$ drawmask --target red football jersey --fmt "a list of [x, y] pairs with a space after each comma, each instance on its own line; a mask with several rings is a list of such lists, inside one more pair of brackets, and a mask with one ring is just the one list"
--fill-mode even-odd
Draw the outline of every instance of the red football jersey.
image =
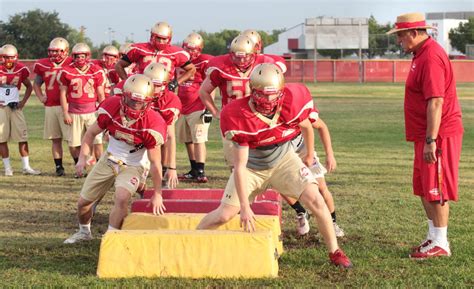
[[134, 70], [135, 73], [142, 73], [148, 64], [155, 62], [163, 63], [167, 68], [170, 72], [170, 79], [174, 78], [175, 69], [182, 66], [190, 60], [190, 55], [185, 51], [181, 48], [176, 46], [170, 46], [164, 50], [160, 51], [156, 51], [154, 47], [150, 43], [146, 42], [147, 43], [136, 43], [132, 45], [127, 53], [127, 57], [132, 63], [136, 63], [136, 66]]
[[89, 63], [89, 67], [83, 71], [79, 70], [73, 65], [65, 67], [60, 72], [58, 78], [60, 85], [67, 87], [67, 99], [68, 103], [79, 104], [95, 103], [97, 100], [96, 88], [104, 85], [105, 79], [104, 71], [99, 66]]
[[43, 79], [45, 86], [45, 91], [46, 99], [45, 106], [60, 106], [59, 91], [59, 84], [57, 76], [61, 70], [65, 67], [70, 65], [72, 61], [72, 57], [68, 57], [60, 63], [51, 62], [49, 58], [38, 59], [34, 66], [33, 71], [39, 76]]
[[126, 80], [122, 80], [120, 81], [114, 86], [113, 91], [113, 95], [122, 95], [122, 92], [124, 84]]
[[257, 55], [255, 62], [248, 68], [246, 72], [242, 72], [231, 62], [230, 54], [218, 56], [209, 61], [208, 68], [206, 73], [210, 78], [212, 85], [219, 88], [222, 99], [222, 106], [224, 106], [233, 100], [248, 97], [251, 92], [249, 85], [249, 77], [256, 65], [263, 63], [275, 63], [275, 58], [270, 57], [263, 54]]
[[[202, 83], [205, 77], [205, 73], [207, 69], [209, 61], [214, 56], [206, 54], [199, 54], [201, 55], [192, 61], [196, 68], [196, 72], [192, 78], [183, 83], [179, 85], [178, 95], [181, 101], [182, 105], [182, 113], [186, 115], [196, 111], [201, 111], [205, 109], [204, 105], [201, 101], [199, 97], [199, 90]], [[186, 71], [181, 68], [177, 68], [176, 72], [177, 72], [178, 77]]]
[[118, 74], [115, 69], [115, 66], [106, 67], [108, 66], [101, 60], [97, 59], [98, 60], [94, 60], [91, 62], [102, 68], [104, 72], [105, 76], [104, 90], [106, 98], [110, 96], [111, 94], [111, 90], [115, 84], [116, 85], [120, 80], [120, 78]]
[[23, 81], [28, 78], [30, 72], [27, 67], [23, 64], [19, 62], [17, 62], [15, 66], [11, 69], [9, 70], [4, 66], [0, 66], [0, 85], [5, 84], [14, 85], [20, 90]]
[[117, 96], [112, 96], [102, 102], [98, 110], [98, 114], [97, 123], [101, 129], [108, 130], [111, 137], [107, 151], [117, 158], [128, 164], [133, 165], [143, 164], [142, 161], [147, 159], [143, 148], [148, 149], [152, 149], [163, 144], [166, 140], [166, 131], [167, 127], [162, 117], [156, 112], [150, 109], [146, 111], [144, 116], [135, 121], [127, 121], [121, 110], [121, 98]]
[[[250, 98], [242, 99], [237, 100], [228, 105], [222, 110], [220, 123], [222, 135], [242, 146], [249, 146], [251, 149], [285, 142], [291, 140], [301, 132], [298, 124], [309, 117], [310, 113], [314, 111], [313, 101], [309, 91], [303, 84], [286, 84], [283, 94], [283, 103], [279, 112], [276, 113], [273, 119], [268, 119], [254, 110]], [[262, 120], [263, 117], [266, 121]]]
[[176, 121], [180, 113], [182, 106], [180, 101], [177, 95], [165, 88], [165, 94], [159, 98], [155, 98], [152, 104], [152, 109], [160, 113], [167, 125], [171, 125], [175, 121]]

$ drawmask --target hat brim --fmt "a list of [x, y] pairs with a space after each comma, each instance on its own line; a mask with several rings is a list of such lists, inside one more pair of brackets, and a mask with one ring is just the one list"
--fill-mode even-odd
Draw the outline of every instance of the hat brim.
[[436, 30], [436, 28], [431, 26], [426, 25], [426, 26], [413, 27], [407, 28], [400, 28], [398, 29], [394, 28], [387, 32], [386, 31], [386, 35], [388, 35], [401, 31], [409, 30], [422, 29], [431, 29]]

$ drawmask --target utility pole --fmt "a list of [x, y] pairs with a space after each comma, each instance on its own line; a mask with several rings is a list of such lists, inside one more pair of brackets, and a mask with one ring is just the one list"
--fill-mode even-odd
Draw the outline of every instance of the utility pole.
[[85, 37], [85, 33], [86, 27], [84, 26], [80, 26], [79, 31], [79, 37], [80, 42], [84, 42]]

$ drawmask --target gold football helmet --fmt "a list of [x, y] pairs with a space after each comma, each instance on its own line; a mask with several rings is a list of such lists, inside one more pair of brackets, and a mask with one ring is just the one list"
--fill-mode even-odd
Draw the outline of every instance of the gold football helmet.
[[169, 71], [164, 64], [160, 63], [150, 63], [145, 69], [143, 73], [143, 74], [151, 79], [153, 83], [155, 88], [154, 91], [156, 97], [160, 97], [163, 95], [167, 85], [169, 81], [170, 73]]
[[18, 59], [18, 52], [15, 46], [10, 44], [6, 44], [1, 48], [3, 60], [3, 64], [7, 69], [11, 69], [15, 66]]
[[255, 44], [255, 49], [257, 54], [260, 54], [262, 49], [262, 39], [259, 33], [255, 30], [251, 29], [247, 29], [247, 30], [242, 31], [240, 35], [244, 35], [250, 38]]
[[204, 46], [204, 41], [201, 35], [195, 32], [193, 32], [187, 36], [184, 40], [182, 45], [184, 50], [188, 52], [190, 55], [191, 59], [194, 59], [198, 57], [201, 53]]
[[116, 47], [112, 45], [109, 45], [105, 47], [102, 52], [103, 55], [108, 55], [116, 57], [120, 56], [119, 55], [119, 51]]
[[256, 55], [255, 50], [255, 43], [248, 37], [243, 35], [239, 35], [232, 41], [230, 47], [230, 51], [231, 59], [235, 66], [237, 66], [240, 70], [244, 71], [248, 69], [252, 65], [255, 60]]
[[[89, 47], [86, 43], [77, 43], [77, 44], [73, 46], [71, 55], [73, 56], [75, 65], [80, 68], [87, 64], [90, 60], [91, 51]], [[86, 55], [85, 56], [85, 58], [82, 58], [78, 56], [82, 54]]]
[[120, 57], [121, 57], [126, 54], [129, 50], [132, 44], [133, 43], [125, 43], [120, 46], [119, 51]]
[[150, 43], [155, 49], [160, 50], [160, 51], [165, 49], [170, 45], [172, 37], [172, 29], [170, 25], [166, 22], [158, 22], [151, 28]]
[[52, 40], [51, 41], [48, 47], [48, 55], [49, 57], [52, 62], [59, 63], [63, 61], [68, 55], [69, 51], [69, 44], [67, 40], [61, 37], [57, 37]]
[[146, 111], [150, 106], [153, 99], [153, 95], [154, 89], [152, 81], [149, 77], [141, 74], [136, 74], [131, 76], [125, 81], [122, 94], [122, 109], [125, 115], [130, 119], [137, 119], [143, 116]]
[[252, 91], [250, 97], [255, 106], [255, 109], [259, 112], [265, 115], [270, 115], [274, 113], [277, 106], [281, 104], [285, 82], [283, 73], [277, 65], [270, 63], [264, 63], [256, 66], [250, 76], [250, 80], [249, 85]]

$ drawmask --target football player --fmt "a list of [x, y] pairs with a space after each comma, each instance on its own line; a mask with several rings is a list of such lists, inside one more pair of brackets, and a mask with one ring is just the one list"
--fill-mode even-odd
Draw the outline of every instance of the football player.
[[[32, 85], [28, 77], [30, 73], [27, 67], [18, 61], [18, 52], [15, 46], [6, 43], [0, 50], [2, 62], [0, 69], [0, 153], [2, 157], [5, 171], [5, 176], [13, 176], [13, 170], [10, 163], [8, 143], [10, 139], [18, 143], [20, 155], [22, 160], [23, 174], [38, 175], [42, 172], [32, 169], [29, 163], [29, 152], [26, 120], [23, 113], [23, 109], [27, 102], [32, 92]], [[27, 88], [22, 99], [20, 101], [20, 91], [22, 84]]]
[[[168, 84], [168, 89], [174, 91], [178, 86], [178, 85], [192, 77], [196, 70], [193, 64], [191, 63], [189, 54], [179, 47], [171, 45], [172, 35], [172, 28], [167, 22], [157, 22], [151, 29], [150, 39], [149, 42], [143, 43], [136, 43], [130, 46], [130, 48], [126, 54], [116, 63], [116, 70], [122, 79], [127, 79], [127, 72], [123, 69], [134, 63], [136, 64], [136, 73], [142, 73], [148, 64], [156, 62], [164, 64], [170, 73], [170, 81]], [[178, 66], [187, 71], [175, 79], [175, 70]]]
[[[250, 232], [255, 230], [255, 217], [250, 207], [250, 202], [270, 185], [283, 195], [300, 200], [316, 217], [319, 229], [328, 250], [330, 262], [334, 265], [346, 268], [353, 266], [351, 262], [338, 245], [330, 213], [318, 189], [316, 180], [307, 166], [311, 165], [314, 159], [313, 145], [314, 141], [314, 133], [309, 116], [313, 108], [312, 98], [307, 88], [301, 84], [285, 85], [282, 71], [274, 64], [265, 64], [257, 65], [250, 77], [251, 98], [238, 99], [229, 104], [223, 109], [220, 121], [222, 134], [234, 144], [234, 169], [227, 184], [220, 206], [203, 218], [197, 229], [214, 229], [224, 224], [240, 212], [240, 223], [244, 230]], [[299, 138], [305, 143], [306, 153], [302, 159], [295, 153], [293, 143]]]
[[125, 82], [122, 96], [113, 96], [105, 100], [99, 107], [97, 121], [87, 130], [82, 143], [79, 160], [76, 165], [76, 173], [80, 175], [83, 171], [88, 157], [91, 152], [94, 138], [105, 130], [110, 132], [110, 141], [106, 152], [96, 164], [84, 182], [78, 202], [79, 231], [63, 242], [70, 244], [92, 239], [91, 224], [93, 213], [92, 206], [108, 192], [111, 187], [115, 186], [114, 206], [110, 214], [108, 230], [116, 230], [121, 228], [123, 220], [127, 214], [129, 201], [138, 188], [140, 180], [145, 172], [145, 168], [149, 162], [155, 192], [150, 201], [154, 214], [163, 214], [165, 209], [161, 194], [161, 159], [160, 146], [166, 141], [166, 125], [162, 117], [151, 109], [154, 88], [151, 79], [143, 75], [133, 75]]
[[[180, 175], [180, 179], [185, 180], [193, 180], [202, 183], [206, 183], [208, 179], [205, 173], [206, 147], [206, 143], [208, 140], [208, 132], [210, 124], [212, 120], [212, 115], [207, 112], [206, 108], [199, 97], [199, 89], [205, 77], [205, 73], [209, 61], [213, 56], [201, 53], [205, 43], [202, 36], [197, 33], [193, 32], [186, 37], [183, 42], [183, 49], [189, 53], [193, 64], [196, 68], [196, 72], [192, 78], [180, 84], [178, 94], [182, 104], [181, 116], [179, 118], [177, 124], [177, 131], [178, 139], [181, 143], [185, 143], [191, 167], [191, 170], [187, 173]], [[178, 75], [186, 72], [178, 67], [177, 71]]]
[[162, 161], [165, 184], [170, 188], [175, 188], [178, 183], [178, 179], [176, 169], [176, 148], [175, 125], [182, 107], [181, 102], [177, 95], [167, 89], [167, 85], [169, 82], [169, 72], [165, 65], [158, 63], [150, 63], [145, 69], [144, 74], [152, 80], [154, 87], [154, 97], [152, 103], [152, 109], [160, 113], [167, 125], [167, 140], [164, 145], [162, 152]]
[[[63, 176], [65, 172], [62, 161], [63, 156], [62, 139], [68, 140], [68, 129], [63, 120], [64, 117], [62, 111], [59, 94], [59, 84], [57, 77], [60, 70], [71, 64], [72, 58], [68, 56], [69, 52], [69, 44], [67, 40], [61, 37], [56, 37], [50, 43], [48, 47], [48, 57], [37, 60], [34, 66], [34, 71], [36, 75], [33, 88], [38, 99], [44, 104], [45, 108], [44, 131], [43, 138], [52, 140], [52, 153], [57, 176]], [[43, 91], [41, 87], [45, 83], [45, 90]]]
[[[91, 53], [88, 45], [84, 43], [77, 43], [72, 49], [73, 63], [69, 66], [63, 68], [58, 75], [58, 80], [60, 84], [60, 101], [64, 117], [64, 123], [69, 127], [69, 138], [68, 140], [70, 152], [76, 164], [79, 156], [82, 137], [86, 131], [96, 120], [97, 103], [101, 103], [105, 99], [104, 91], [105, 75], [103, 70], [98, 66], [90, 62], [90, 57]], [[97, 161], [102, 154], [103, 150], [102, 145], [102, 136], [97, 136], [94, 142], [94, 155]], [[75, 174], [75, 177], [80, 177], [80, 175]]]
[[97, 65], [103, 69], [106, 77], [105, 82], [104, 90], [105, 98], [109, 97], [113, 88], [120, 80], [119, 74], [115, 71], [115, 65], [119, 59], [119, 51], [116, 47], [112, 45], [108, 45], [103, 49], [102, 54], [102, 59], [93, 60], [92, 62]]

